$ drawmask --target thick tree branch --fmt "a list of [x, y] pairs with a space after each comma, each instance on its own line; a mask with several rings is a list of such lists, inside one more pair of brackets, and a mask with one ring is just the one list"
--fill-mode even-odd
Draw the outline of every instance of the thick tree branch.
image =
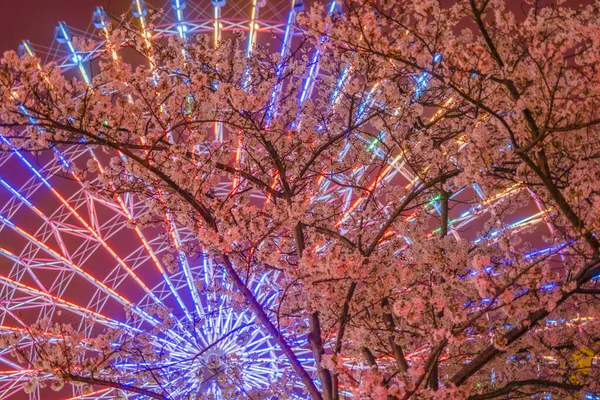
[[136, 393], [151, 398], [159, 400], [168, 400], [172, 398], [154, 392], [149, 390], [130, 385], [97, 378], [82, 376], [77, 375], [72, 373], [66, 373], [61, 375], [65, 380], [69, 381], [86, 383], [92, 385], [96, 385], [115, 388], [128, 392]]
[[310, 377], [281, 333], [270, 320], [263, 308], [254, 295], [242, 280], [233, 266], [228, 256], [222, 255], [223, 264], [228, 274], [233, 281], [236, 287], [242, 294], [249, 303], [253, 311], [266, 329], [276, 342], [289, 361], [296, 374], [300, 377], [308, 392], [314, 400], [322, 400], [321, 394]]
[[584, 386], [541, 379], [531, 379], [527, 380], [523, 380], [511, 382], [499, 389], [489, 392], [468, 397], [467, 400], [486, 400], [504, 396], [511, 393], [516, 389], [527, 386], [535, 386], [541, 389], [548, 388], [554, 388], [572, 392], [581, 390]]

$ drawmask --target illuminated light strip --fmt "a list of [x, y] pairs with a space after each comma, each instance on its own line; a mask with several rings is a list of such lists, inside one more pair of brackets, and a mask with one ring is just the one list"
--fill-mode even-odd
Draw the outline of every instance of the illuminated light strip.
[[472, 243], [477, 244], [482, 241], [487, 240], [493, 240], [501, 233], [507, 230], [510, 230], [518, 228], [523, 228], [536, 223], [540, 222], [545, 214], [552, 209], [545, 209], [540, 212], [525, 218], [509, 225], [505, 228], [499, 229], [491, 232], [487, 236], [483, 237], [477, 239]]
[[[293, 25], [296, 18], [296, 0], [292, 0], [292, 6], [288, 16], [287, 22], [286, 24], [280, 52], [280, 61], [277, 67], [276, 75], [278, 80], [280, 78], [283, 71], [285, 58], [291, 46], [291, 39], [293, 32]], [[279, 97], [281, 86], [278, 81], [276, 86], [273, 90], [266, 112], [265, 125], [268, 127], [273, 117], [275, 104]]]
[[[322, 35], [320, 42], [315, 51], [312, 58], [308, 76], [305, 81], [303, 87], [300, 97], [300, 103], [302, 103], [312, 94], [312, 90], [314, 86], [314, 82], [318, 71], [319, 60], [321, 55], [320, 45], [322, 45], [326, 39], [326, 37]], [[336, 6], [336, 0], [333, 0], [328, 11], [328, 15], [331, 16]]]
[[139, 333], [144, 332], [140, 329], [137, 329], [119, 321], [107, 317], [102, 314], [70, 302], [61, 298], [26, 285], [22, 283], [1, 275], [0, 276], [0, 281], [3, 281], [7, 285], [33, 296], [37, 296], [45, 298], [62, 305], [65, 308], [83, 317], [91, 315], [97, 318], [109, 327], [118, 328], [129, 330]]
[[211, 0], [213, 7], [213, 44], [214, 48], [217, 48], [219, 43], [221, 39], [221, 35], [222, 25], [220, 21], [221, 15], [221, 7], [225, 4], [225, 0]]
[[[463, 213], [458, 217], [454, 219], [448, 221], [449, 227], [454, 225], [458, 222], [463, 222], [460, 224], [453, 228], [455, 229], [459, 229], [467, 223], [473, 220], [476, 215], [486, 210], [484, 207], [500, 200], [508, 196], [518, 192], [523, 188], [520, 188], [518, 184], [512, 186], [481, 203], [475, 206]], [[427, 235], [427, 237], [431, 237], [442, 229], [438, 227]], [[416, 216], [416, 212], [410, 216], [412, 218], [407, 218], [407, 221], [411, 221]], [[429, 203], [436, 202], [440, 198], [435, 198]]]
[[466, 223], [471, 222], [474, 216], [485, 210], [484, 206], [486, 206], [503, 198], [520, 192], [523, 188], [517, 184], [510, 187], [490, 198], [489, 198], [464, 212], [458, 217], [450, 221], [451, 225], [457, 222], [463, 222], [456, 227], [457, 229], [461, 227]]
[[76, 50], [73, 44], [71, 35], [67, 26], [64, 22], [60, 21], [57, 25], [55, 29], [55, 38], [58, 42], [66, 45], [68, 49], [72, 56], [72, 60], [77, 64], [81, 74], [85, 82], [89, 86], [91, 86], [91, 81], [82, 63], [83, 59], [79, 53]]
[[380, 182], [382, 177], [386, 175], [389, 170], [393, 167], [391, 164], [388, 164], [384, 170], [379, 173], [375, 179], [367, 189], [367, 196], [361, 196], [353, 203], [351, 207], [349, 207], [342, 217], [335, 223], [334, 227], [339, 227], [350, 215], [358, 206], [363, 200], [370, 196], [372, 192], [376, 185]]
[[[239, 168], [242, 157], [243, 138], [242, 137], [241, 132], [238, 132], [238, 144], [236, 149], [235, 158], [235, 164], [236, 168]], [[239, 179], [237, 175], [234, 175], [234, 177], [232, 183], [232, 191], [236, 191], [239, 183]]]
[[[222, 25], [220, 21], [221, 13], [221, 2], [224, 2], [224, 0], [213, 0], [214, 17], [213, 26], [213, 48], [217, 49], [221, 40], [221, 35]], [[219, 142], [223, 142], [222, 121], [215, 121], [214, 125], [214, 129], [215, 141]]]
[[93, 13], [92, 20], [92, 24], [97, 28], [95, 29], [101, 30], [106, 42], [108, 48], [111, 53], [111, 56], [114, 62], [118, 64], [119, 62], [117, 53], [114, 45], [111, 41], [110, 36], [110, 29], [108, 17], [103, 7], [96, 7]]
[[513, 193], [519, 192], [522, 188], [520, 183], [516, 183], [503, 191], [487, 199], [480, 204], [485, 205], [486, 205], [499, 199], [503, 197], [508, 194]]
[[141, 32], [148, 54], [149, 67], [151, 72], [153, 76], [154, 83], [156, 84], [158, 78], [156, 70], [156, 63], [153, 55], [151, 39], [151, 35], [147, 28], [145, 17], [147, 13], [147, 9], [146, 4], [144, 0], [133, 0], [132, 5], [132, 12], [135, 17], [139, 20]]
[[523, 259], [535, 258], [536, 257], [540, 255], [544, 255], [547, 253], [551, 253], [554, 251], [559, 251], [567, 247], [569, 243], [565, 242], [560, 244], [543, 249], [537, 250], [532, 251], [523, 255]]
[[202, 311], [200, 307], [201, 302], [200, 301], [199, 295], [194, 283], [191, 270], [189, 263], [185, 254], [181, 248], [181, 240], [178, 231], [175, 226], [175, 224], [171, 217], [170, 212], [166, 211], [165, 216], [169, 223], [171, 228], [170, 233], [174, 241], [175, 246], [179, 256], [179, 260], [183, 267], [183, 270], [190, 293], [194, 302], [194, 305], [198, 316], [202, 315]]
[[[62, 298], [39, 290], [7, 277], [0, 275], [0, 283], [3, 281], [5, 285], [13, 288], [33, 296], [41, 297], [51, 301], [52, 303], [59, 304], [64, 308], [84, 318], [91, 316], [95, 317], [100, 322], [109, 327], [123, 329], [125, 333], [129, 333], [133, 332], [138, 333], [148, 333], [143, 330], [138, 328], [135, 328], [122, 322], [115, 320], [102, 314], [63, 299]], [[155, 335], [149, 334], [150, 337], [168, 348], [178, 348], [181, 344], [157, 337]]]
[[256, 41], [257, 36], [257, 32], [259, 28], [257, 22], [259, 11], [259, 7], [258, 0], [252, 0], [251, 19], [250, 18], [249, 30], [248, 43], [246, 51], [246, 57], [249, 58], [253, 49]]
[[[109, 253], [128, 273], [141, 287], [147, 293], [158, 303], [162, 305], [162, 301], [148, 288], [134, 272], [114, 251], [104, 240], [101, 236], [96, 233], [83, 219], [70, 205], [61, 195], [55, 192], [62, 201], [64, 205], [68, 207], [70, 211], [102, 245]], [[17, 190], [10, 186], [7, 182], [0, 178], [0, 183], [23, 203], [47, 223], [53, 226], [54, 224], [47, 216], [36, 207], [26, 198], [20, 194]]]
[[[19, 44], [18, 48], [18, 52], [19, 58], [23, 58], [25, 55], [29, 55], [31, 57], [35, 57], [35, 53], [31, 46], [30, 42], [28, 40], [24, 40]], [[43, 74], [43, 77], [47, 84], [51, 85], [49, 78], [46, 74]], [[37, 62], [37, 69], [41, 72], [43, 72], [41, 65]]]
[[[538, 210], [542, 211], [546, 208], [544, 206], [537, 195], [529, 188], [528, 187], [528, 192], [531, 198], [532, 198], [538, 209]], [[545, 222], [546, 226], [551, 234], [555, 234], [555, 229], [550, 220], [551, 219], [546, 219]], [[563, 252], [560, 255], [561, 259], [565, 260]]]
[[187, 27], [184, 22], [183, 10], [186, 6], [186, 0], [171, 0], [171, 4], [174, 10], [175, 10], [176, 18], [178, 22], [177, 26], [177, 30], [181, 39], [186, 40], [187, 36]]
[[[136, 233], [150, 257], [175, 298], [178, 304], [190, 322], [194, 321], [183, 301], [179, 295], [167, 273], [162, 266], [154, 252], [151, 248], [148, 242], [138, 226], [136, 225], [134, 229]], [[118, 203], [121, 209], [130, 221], [134, 219], [129, 210], [122, 200], [117, 194], [114, 197]], [[96, 163], [100, 173], [105, 174], [104, 169], [91, 148], [87, 147]], [[114, 191], [114, 186], [112, 182], [109, 182], [110, 186]]]
[[[42, 249], [56, 260], [61, 262], [70, 267], [70, 270], [76, 272], [94, 286], [108, 294], [115, 300], [124, 306], [129, 307], [137, 314], [147, 322], [155, 326], [160, 325], [160, 322], [143, 310], [136, 306], [124, 297], [115, 292], [115, 291], [99, 280], [95, 278], [73, 262], [64, 257], [48, 246], [35, 238], [24, 230], [19, 227], [0, 214], [0, 221], [8, 225], [21, 236], [23, 237], [33, 244]], [[177, 338], [183, 341], [183, 338], [171, 330], [167, 330], [168, 333]], [[27, 268], [27, 266], [20, 260], [20, 264]]]
[[[0, 356], [0, 360], [1, 362], [10, 366], [16, 369], [22, 368], [20, 367], [22, 366], [13, 362], [12, 361]], [[2, 349], [2, 354], [4, 354], [8, 352], [9, 350], [5, 348]]]
[[[255, 21], [258, 19], [259, 9], [259, 4], [258, 0], [252, 0], [251, 16], [249, 26], [249, 33], [246, 51], [246, 58], [249, 59], [255, 44], [258, 30], [258, 23]], [[235, 167], [238, 168], [242, 158], [242, 150], [243, 142], [242, 131], [237, 131], [238, 139], [238, 143], [235, 156]], [[250, 83], [250, 74], [249, 65], [246, 65], [244, 82], [243, 87], [245, 91]], [[239, 179], [237, 175], [234, 175], [232, 182], [232, 192], [235, 192], [239, 184]]]
[[377, 138], [373, 139], [370, 145], [368, 146], [367, 151], [372, 151], [374, 148], [377, 149], [376, 147], [377, 143], [381, 142], [385, 137], [386, 133], [385, 131], [380, 131], [379, 135]]
[[[210, 272], [214, 272], [212, 261], [203, 252], [202, 256], [203, 260], [203, 269], [204, 281], [207, 285], [215, 275], [209, 277], [209, 263], [210, 265]], [[204, 337], [208, 338], [208, 335], [206, 335], [206, 331], [204, 327], [202, 327], [203, 335], [199, 335], [202, 339], [205, 346], [209, 346], [211, 344], [205, 340], [204, 341]], [[214, 331], [214, 328], [212, 322], [212, 318], [206, 318], [207, 325]], [[210, 301], [208, 301], [206, 307], [210, 311], [211, 310]], [[205, 296], [209, 299], [210, 292]]]
[[378, 88], [380, 86], [381, 82], [376, 82], [372, 87], [365, 99], [361, 103], [358, 108], [358, 111], [356, 116], [357, 122], [359, 121], [363, 114], [367, 106], [368, 106], [372, 103], [372, 99], [374, 94]]
[[340, 94], [342, 93], [342, 89], [344, 86], [346, 82], [347, 77], [351, 71], [352, 69], [352, 65], [350, 65], [345, 67], [340, 77], [337, 82], [331, 99], [330, 104], [331, 107], [336, 106], [340, 99]]
[[36, 372], [38, 370], [30, 369], [26, 369], [24, 370], [2, 370], [0, 371], [0, 375], [16, 375], [26, 373]]
[[[12, 396], [12, 395], [22, 391], [23, 390], [20, 386], [15, 389], [13, 389], [25, 376], [24, 374], [23, 376], [16, 379], [8, 386], [4, 392], [0, 393], [0, 398], [5, 399]], [[10, 392], [12, 388], [12, 393], [8, 393]]]
[[429, 122], [434, 122], [435, 119], [441, 116], [445, 109], [451, 105], [453, 103], [454, 99], [453, 97], [449, 97], [444, 103], [440, 109], [436, 111], [432, 117], [430, 117]]
[[[163, 194], [159, 187], [156, 191], [159, 201], [165, 210], [164, 215], [168, 223], [169, 233], [175, 245], [176, 250], [178, 254], [178, 258], [183, 267], [183, 270], [190, 293], [194, 301], [194, 305], [199, 316], [203, 314], [200, 308], [200, 298], [194, 284], [190, 267], [186, 256], [181, 247], [181, 242], [177, 228], [171, 214], [166, 205], [163, 199]], [[144, 138], [140, 138], [141, 143], [145, 144]]]

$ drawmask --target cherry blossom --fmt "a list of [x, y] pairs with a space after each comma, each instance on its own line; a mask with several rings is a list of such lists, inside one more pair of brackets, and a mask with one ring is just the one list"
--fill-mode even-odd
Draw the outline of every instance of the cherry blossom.
[[[6, 52], [0, 62], [0, 126], [13, 147], [32, 152], [63, 151], [78, 145], [104, 151], [105, 168], [91, 158], [70, 165], [95, 193], [108, 199], [125, 192], [143, 200], [149, 211], [130, 225], [144, 229], [161, 229], [173, 252], [162, 260], [172, 274], [178, 270], [177, 252], [207, 253], [224, 272], [230, 288], [214, 281], [195, 281], [197, 290], [228, 294], [232, 307], [251, 310], [260, 328], [278, 347], [290, 373], [255, 395], [270, 398], [296, 395], [316, 399], [484, 399], [600, 392], [598, 362], [600, 243], [598, 239], [600, 186], [600, 74], [600, 8], [596, 3], [577, 7], [523, 0], [520, 8], [506, 0], [409, 0], [401, 2], [347, 0], [333, 17], [324, 7], [315, 7], [298, 18], [303, 35], [286, 57], [271, 54], [268, 47], [257, 47], [249, 57], [241, 49], [239, 32], [224, 36], [216, 49], [211, 37], [199, 36], [188, 41], [164, 40], [149, 52], [142, 39], [126, 26], [114, 31], [110, 39], [156, 61], [155, 80], [145, 69], [102, 53], [91, 84], [65, 77], [54, 64], [39, 66], [39, 59]], [[46, 382], [57, 391], [68, 382], [109, 386], [155, 398], [177, 398], [177, 394], [152, 391], [146, 384], [162, 380], [151, 373], [168, 363], [168, 354], [156, 351], [153, 334], [177, 328], [170, 309], [155, 308], [144, 310], [158, 320], [156, 330], [136, 333], [119, 329], [98, 333], [91, 341], [71, 327], [45, 321], [24, 331], [0, 336], [0, 347], [13, 349], [14, 356], [29, 359], [36, 371], [23, 387], [26, 392]], [[268, 305], [253, 294], [249, 281], [264, 276], [275, 299]], [[316, 48], [320, 53], [312, 96], [304, 100], [301, 95]], [[180, 248], [169, 233], [174, 225], [187, 229], [194, 237]], [[537, 209], [535, 220], [513, 223], [527, 207]], [[312, 361], [300, 360], [294, 347], [299, 343], [312, 352]], [[119, 360], [130, 359], [137, 367], [123, 372], [116, 367]], [[33, 337], [37, 358], [18, 343]], [[241, 377], [242, 361], [232, 363], [230, 376]], [[224, 137], [215, 141], [214, 123], [223, 124]], [[245, 396], [230, 383], [228, 397]]]

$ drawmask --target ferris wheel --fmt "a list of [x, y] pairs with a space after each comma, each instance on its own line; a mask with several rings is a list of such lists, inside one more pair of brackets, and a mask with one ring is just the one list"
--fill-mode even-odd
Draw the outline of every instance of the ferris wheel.
[[[186, 243], [193, 240], [193, 233], [173, 223], [169, 233], [129, 225], [146, 212], [144, 201], [126, 194], [109, 199], [90, 192], [76, 175], [66, 172], [72, 163], [91, 158], [96, 161], [100, 175], [106, 165], [91, 149], [73, 148], [51, 154], [34, 155], [18, 150], [0, 131], [0, 140], [7, 151], [0, 154], [0, 335], [23, 331], [34, 322], [45, 319], [71, 324], [87, 341], [107, 329], [121, 329], [132, 334], [151, 332], [161, 324], [152, 310], [159, 306], [169, 310], [173, 325], [149, 337], [151, 347], [166, 353], [161, 373], [172, 377], [166, 390], [181, 398], [192, 398], [197, 394], [226, 398], [226, 381], [234, 382], [241, 392], [259, 393], [262, 387], [285, 377], [290, 369], [277, 345], [261, 328], [251, 311], [233, 306], [229, 299], [236, 294], [219, 266], [203, 252], [190, 253], [182, 250]], [[224, 0], [200, 1], [170, 0], [157, 15], [154, 32], [156, 36], [177, 36], [183, 39], [199, 33], [210, 34], [217, 43], [224, 31], [246, 30], [248, 55], [262, 35], [278, 35], [281, 55], [289, 51], [294, 39], [296, 15], [305, 8], [302, 0], [284, 4], [255, 0], [249, 3], [226, 4]], [[67, 73], [77, 73], [88, 83], [92, 75], [89, 65], [98, 52], [111, 50], [107, 13], [98, 7], [92, 15], [92, 29], [81, 32], [61, 21], [56, 25], [53, 47], [42, 52], [26, 40], [19, 47], [20, 55], [46, 55], [46, 61], [55, 61]], [[32, 366], [11, 357], [11, 348], [0, 349], [0, 398], [23, 398], [22, 387], [32, 372]], [[462, 228], [474, 221], [494, 203], [522, 191], [515, 185], [497, 193], [485, 194], [476, 184], [469, 188], [480, 200], [450, 221], [451, 233], [459, 238]], [[387, 167], [374, 179], [391, 181], [397, 176], [410, 184], [418, 178], [399, 156], [389, 158]], [[153, 38], [148, 32], [150, 5], [141, 0], [132, 0], [131, 15], [151, 47]], [[98, 387], [91, 393], [83, 393], [80, 387], [59, 391], [59, 398], [84, 399], [114, 398], [119, 391], [114, 388]], [[247, 283], [258, 299], [265, 306], [274, 300], [270, 282], [278, 278], [266, 274]], [[319, 72], [319, 54], [316, 48], [303, 82], [300, 102], [310, 98]], [[545, 211], [540, 206], [524, 219], [516, 220], [502, 229], [519, 230], [544, 221]], [[304, 337], [293, 337], [292, 344], [302, 363], [312, 372], [314, 360]], [[363, 200], [348, 190], [341, 192], [344, 208], [343, 220], [352, 216]], [[73, 41], [74, 35], [96, 40], [97, 48], [87, 53], [78, 51]], [[365, 149], [376, 157], [385, 158], [376, 141], [365, 140]], [[38, 386], [28, 397], [32, 399], [45, 399], [55, 395]], [[180, 268], [170, 272], [163, 257], [174, 252]], [[324, 5], [329, 13], [342, 12], [340, 5], [333, 1]], [[118, 365], [125, 371], [140, 366], [125, 359]], [[415, 82], [416, 89], [427, 86], [427, 76], [417, 76]], [[322, 199], [340, 189], [324, 184]], [[215, 138], [222, 134], [222, 127], [215, 123]], [[435, 198], [429, 207], [441, 213]], [[29, 344], [26, 337], [19, 345], [26, 348]], [[531, 256], [545, 252], [551, 249], [536, 250]], [[365, 173], [359, 165], [353, 174]], [[343, 87], [343, 73], [336, 87]]]

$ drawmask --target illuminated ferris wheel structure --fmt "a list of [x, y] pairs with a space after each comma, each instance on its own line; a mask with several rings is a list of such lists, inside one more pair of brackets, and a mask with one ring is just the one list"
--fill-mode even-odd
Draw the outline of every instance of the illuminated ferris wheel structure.
[[[155, 329], [161, 323], [149, 310], [153, 305], [171, 308], [176, 324], [151, 338], [155, 347], [167, 349], [177, 370], [165, 369], [164, 373], [176, 376], [171, 389], [179, 398], [194, 393], [222, 395], [221, 371], [228, 380], [227, 366], [233, 356], [240, 358], [236, 365], [243, 379], [239, 383], [242, 390], [258, 389], [283, 376], [288, 367], [274, 342], [258, 327], [249, 311], [230, 308], [226, 294], [210, 292], [215, 283], [229, 289], [223, 274], [206, 254], [189, 255], [182, 250], [184, 244], [194, 238], [192, 233], [172, 223], [169, 240], [153, 231], [127, 225], [146, 211], [143, 201], [131, 195], [118, 195], [111, 201], [87, 191], [74, 174], [69, 182], [61, 177], [72, 162], [91, 157], [97, 161], [100, 174], [105, 166], [91, 149], [71, 148], [48, 157], [37, 158], [14, 147], [6, 137], [0, 135], [0, 140], [10, 151], [0, 153], [0, 253], [0, 335], [23, 330], [34, 321], [44, 319], [71, 323], [84, 335], [90, 338], [108, 328], [117, 328], [134, 333]], [[223, 31], [239, 29], [247, 32], [247, 51], [250, 55], [260, 32], [279, 35], [282, 56], [291, 50], [296, 16], [304, 7], [303, 0], [295, 0], [284, 9], [277, 4], [255, 0], [248, 4], [225, 4], [225, 0], [200, 1], [170, 0], [155, 23], [155, 35], [176, 35], [183, 39], [198, 33], [209, 33], [218, 42]], [[88, 64], [101, 51], [110, 51], [108, 16], [101, 7], [93, 12], [93, 33], [76, 31], [83, 37], [98, 40], [94, 52], [80, 53], [74, 44], [71, 30], [63, 21], [57, 24], [54, 34], [55, 44], [46, 53], [47, 59], [56, 62], [65, 70], [76, 69], [84, 81], [91, 82]], [[8, 348], [0, 351], [0, 398], [22, 398], [22, 386], [31, 372], [31, 367], [12, 358]], [[472, 185], [481, 201], [450, 222], [452, 234], [458, 237], [460, 228], [474, 220], [496, 201], [519, 192], [519, 186], [488, 196]], [[388, 166], [376, 179], [389, 181], [399, 174], [410, 183], [418, 179], [399, 156], [388, 160]], [[301, 89], [300, 102], [310, 98], [319, 72], [319, 50], [315, 49]], [[153, 39], [148, 32], [148, 7], [143, 0], [132, 0], [131, 13], [150, 46]], [[341, 192], [345, 210], [342, 219], [349, 218], [363, 201], [349, 189]], [[260, 302], [267, 304], [273, 295], [266, 288], [266, 276], [248, 283]], [[72, 399], [113, 398], [117, 389], [101, 388], [85, 396], [79, 388], [73, 388]], [[161, 258], [170, 251], [169, 242], [174, 242], [181, 266], [177, 272], [169, 273]], [[543, 221], [544, 209], [504, 228], [517, 230]], [[312, 356], [300, 337], [294, 344], [301, 362], [311, 369]], [[385, 157], [376, 142], [365, 141], [365, 149], [372, 152], [374, 157]], [[19, 46], [19, 55], [34, 55], [34, 48], [27, 40]], [[334, 0], [326, 5], [329, 13], [342, 12]], [[323, 184], [323, 197], [341, 189]], [[416, 88], [427, 86], [427, 76], [415, 78]], [[44, 392], [38, 389], [29, 395], [31, 399], [44, 398]], [[177, 381], [185, 379], [193, 383], [180, 388]], [[335, 87], [343, 88], [345, 77], [343, 73]], [[216, 137], [222, 134], [222, 126], [215, 124]], [[430, 206], [439, 211], [439, 204], [433, 198]], [[124, 359], [122, 369], [135, 368]], [[26, 341], [18, 345], [25, 348], [29, 345]], [[359, 166], [354, 174], [364, 173]], [[130, 316], [125, 316], [123, 309], [128, 309]]]

